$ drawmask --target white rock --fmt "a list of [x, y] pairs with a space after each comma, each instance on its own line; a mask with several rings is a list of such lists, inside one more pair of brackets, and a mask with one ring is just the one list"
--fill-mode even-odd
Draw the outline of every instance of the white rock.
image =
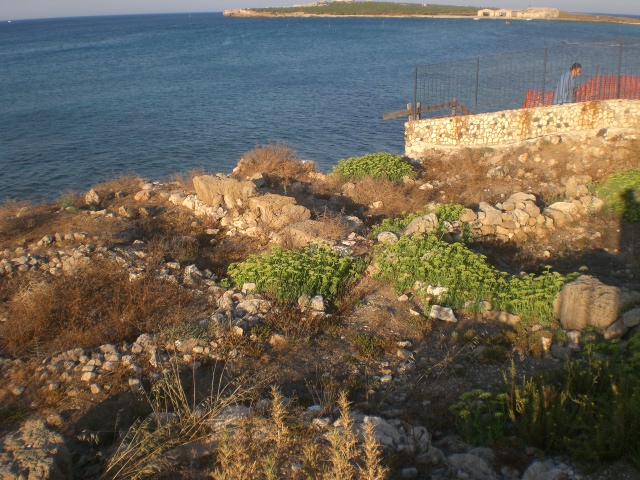
[[429, 318], [433, 318], [453, 323], [458, 321], [454, 314], [452, 309], [448, 307], [444, 307], [437, 305], [432, 305], [430, 311]]

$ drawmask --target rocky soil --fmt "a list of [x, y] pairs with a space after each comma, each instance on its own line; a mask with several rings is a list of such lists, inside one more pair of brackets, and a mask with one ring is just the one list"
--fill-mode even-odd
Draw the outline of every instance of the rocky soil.
[[[391, 463], [390, 478], [557, 479], [640, 478], [634, 468], [622, 462], [591, 476], [563, 457], [542, 458], [538, 450], [516, 442], [509, 448], [471, 446], [457, 436], [449, 406], [470, 389], [498, 390], [503, 381], [502, 373], [513, 359], [519, 376], [556, 368], [581, 348], [581, 334], [626, 339], [640, 328], [639, 260], [640, 230], [602, 212], [602, 202], [589, 187], [615, 171], [639, 165], [637, 134], [626, 132], [599, 132], [588, 138], [555, 137], [497, 149], [439, 151], [415, 166], [419, 176], [400, 185], [337, 181], [302, 162], [292, 170], [261, 170], [260, 161], [241, 160], [233, 175], [196, 175], [191, 182], [151, 182], [130, 178], [97, 186], [70, 204], [29, 205], [5, 203], [0, 213], [0, 316], [3, 339], [0, 363], [0, 478], [99, 478], [120, 437], [135, 420], [152, 414], [147, 397], [156, 382], [175, 372], [189, 373], [193, 398], [206, 396], [216, 375], [249, 376], [256, 385], [278, 385], [300, 420], [323, 436], [337, 420], [330, 405], [341, 388], [349, 390], [358, 429], [368, 417]], [[486, 255], [492, 264], [507, 272], [538, 271], [544, 264], [566, 273], [585, 265], [590, 273], [556, 299], [558, 326], [566, 332], [567, 342], [556, 341], [552, 332], [536, 324], [520, 329], [518, 317], [507, 312], [434, 311], [425, 317], [422, 303], [410, 290], [400, 295], [368, 274], [354, 290], [352, 303], [338, 307], [326, 305], [322, 297], [300, 298], [297, 305], [284, 305], [255, 291], [255, 285], [222, 287], [228, 264], [278, 244], [292, 248], [321, 240], [345, 255], [368, 255], [376, 243], [397, 241], [399, 236], [432, 231], [439, 220], [431, 213], [417, 219], [402, 232], [369, 236], [370, 227], [383, 218], [446, 202], [460, 202], [466, 207], [460, 222], [444, 225], [451, 242], [471, 228], [475, 249]], [[53, 298], [67, 295], [61, 280], [87, 267], [118, 264], [132, 281], [160, 282], [169, 298], [178, 298], [184, 291], [189, 305], [178, 321], [132, 328], [118, 338], [111, 330], [62, 342], [41, 334], [38, 340], [20, 344], [18, 298], [45, 299], [46, 288], [54, 288]], [[172, 473], [165, 478], [208, 478], [217, 440], [214, 435], [209, 444], [174, 452]], [[221, 426], [258, 413], [267, 395], [266, 386], [243, 404], [227, 407], [220, 416]], [[366, 350], [355, 339], [366, 337], [382, 339], [375, 353]], [[502, 337], [516, 339], [504, 345], [494, 341]], [[282, 328], [261, 329], [265, 322]], [[168, 299], [159, 309], [173, 309]], [[628, 313], [618, 315], [623, 303]]]

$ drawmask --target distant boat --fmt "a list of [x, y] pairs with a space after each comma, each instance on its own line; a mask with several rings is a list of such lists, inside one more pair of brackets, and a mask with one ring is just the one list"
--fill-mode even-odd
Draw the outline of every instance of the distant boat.
[[473, 18], [473, 20], [479, 20], [479, 18]]

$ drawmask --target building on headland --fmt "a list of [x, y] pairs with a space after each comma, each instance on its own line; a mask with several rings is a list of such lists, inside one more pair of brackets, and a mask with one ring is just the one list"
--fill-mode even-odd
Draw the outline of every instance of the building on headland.
[[489, 18], [512, 18], [535, 19], [540, 19], [559, 18], [559, 10], [555, 8], [537, 7], [530, 7], [524, 10], [498, 9], [490, 9], [486, 8], [478, 11], [478, 17]]

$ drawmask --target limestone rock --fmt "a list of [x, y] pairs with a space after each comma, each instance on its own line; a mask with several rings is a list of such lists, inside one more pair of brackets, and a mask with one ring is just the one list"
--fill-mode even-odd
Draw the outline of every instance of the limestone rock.
[[381, 232], [377, 237], [378, 242], [389, 245], [392, 245], [398, 242], [398, 236], [393, 232]]
[[28, 420], [18, 431], [10, 434], [0, 440], [0, 478], [5, 479], [70, 480], [73, 478], [71, 456], [61, 435], [48, 429], [43, 420]]
[[100, 204], [102, 200], [98, 193], [93, 189], [91, 189], [85, 196], [85, 204], [90, 205], [98, 205]]
[[277, 230], [289, 225], [305, 221], [310, 219], [310, 212], [306, 207], [295, 205], [295, 198], [274, 194], [267, 194], [259, 197], [254, 197], [249, 199], [249, 208], [254, 215], [259, 218], [262, 223], [270, 228]]
[[587, 327], [592, 326], [602, 332], [619, 318], [619, 314], [627, 307], [640, 301], [640, 293], [628, 291], [617, 287], [605, 285], [591, 276], [583, 275], [574, 281], [566, 284], [556, 297], [554, 301], [554, 312], [565, 330], [582, 330]]
[[444, 307], [437, 305], [432, 305], [430, 311], [429, 318], [433, 318], [449, 322], [458, 322], [454, 314], [452, 309], [448, 307]]
[[552, 462], [545, 462], [535, 461], [527, 468], [521, 480], [564, 480], [566, 477], [562, 471], [554, 466]]
[[635, 326], [640, 324], [640, 307], [638, 307], [626, 312], [622, 316], [622, 320], [625, 326], [629, 328], [635, 327]]
[[303, 221], [294, 223], [289, 225], [283, 229], [280, 236], [275, 239], [277, 241], [286, 239], [291, 242], [294, 247], [303, 247], [313, 243], [325, 243], [331, 245], [335, 242], [325, 238], [326, 227], [323, 223], [313, 220], [305, 220]]
[[407, 236], [411, 235], [415, 233], [422, 233], [429, 232], [433, 230], [437, 227], [438, 223], [438, 219], [435, 213], [429, 213], [429, 214], [416, 218], [408, 225], [404, 228], [400, 234], [402, 236]]
[[495, 474], [487, 462], [481, 457], [468, 453], [451, 454], [447, 459], [450, 465], [466, 472], [473, 480], [496, 480], [497, 478]]
[[221, 195], [224, 199], [225, 203], [228, 207], [238, 206], [238, 201], [258, 195], [256, 185], [251, 181], [240, 181], [229, 178], [224, 178], [207, 175], [193, 177], [193, 182], [196, 193], [199, 199], [206, 204], [212, 206], [219, 206], [216, 201], [216, 197]]

